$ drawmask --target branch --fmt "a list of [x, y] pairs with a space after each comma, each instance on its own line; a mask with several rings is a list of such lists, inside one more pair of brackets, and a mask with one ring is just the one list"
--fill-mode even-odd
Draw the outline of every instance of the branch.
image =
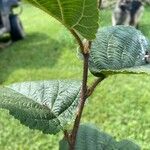
[[67, 141], [69, 138], [69, 134], [67, 130], [64, 130], [64, 136], [66, 139]]
[[77, 41], [80, 47], [81, 52], [83, 53], [84, 49], [84, 46], [80, 38], [76, 32], [72, 29], [70, 31]]
[[67, 139], [68, 144], [71, 145], [70, 138], [70, 136], [67, 130], [64, 130], [64, 137], [66, 141]]
[[95, 89], [98, 85], [99, 83], [105, 79], [105, 76], [104, 76], [97, 78], [93, 83], [91, 86], [91, 87], [88, 88], [87, 92], [86, 96], [87, 94], [87, 98], [92, 95]]
[[87, 95], [87, 88], [88, 72], [88, 65], [89, 55], [89, 51], [91, 46], [91, 42], [86, 40], [85, 39], [83, 43], [77, 33], [73, 30], [69, 30], [76, 39], [80, 47], [80, 49], [83, 55], [84, 60], [83, 67], [83, 75], [82, 88], [80, 100], [78, 108], [78, 110], [74, 124], [73, 128], [70, 135], [69, 134], [68, 143], [70, 144], [69, 146], [69, 150], [74, 150], [75, 148], [76, 139], [78, 130], [79, 128], [80, 122], [82, 115], [83, 110], [84, 108], [85, 102], [87, 98], [86, 93]]
[[71, 143], [70, 150], [74, 150], [76, 141], [77, 134], [81, 118], [83, 110], [87, 96], [86, 95], [87, 91], [87, 87], [88, 71], [88, 63], [89, 53], [85, 53], [87, 54], [83, 54], [84, 58], [84, 62], [83, 73], [83, 79], [82, 86], [81, 97], [80, 102], [78, 108], [79, 108], [75, 121], [73, 129], [71, 133]]

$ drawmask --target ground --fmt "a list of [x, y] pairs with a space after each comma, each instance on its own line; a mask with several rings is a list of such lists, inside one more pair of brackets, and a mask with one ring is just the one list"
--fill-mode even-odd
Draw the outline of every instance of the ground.
[[[26, 33], [26, 39], [15, 43], [9, 47], [0, 51], [0, 84], [5, 85], [16, 82], [34, 80], [65, 79], [81, 79], [82, 67], [82, 61], [78, 59], [76, 51], [77, 49], [74, 40], [64, 27], [44, 13], [39, 10], [28, 5], [24, 5], [24, 10], [21, 16]], [[118, 139], [128, 138], [133, 140], [141, 146], [143, 150], [150, 150], [150, 109], [150, 77], [146, 75], [117, 75], [110, 77], [101, 84], [91, 98], [87, 102], [83, 117], [82, 122], [89, 122], [94, 124], [103, 130], [109, 133]], [[16, 120], [13, 117], [9, 116], [7, 111], [0, 110], [0, 149], [5, 150], [58, 150], [58, 142], [62, 135], [61, 133], [56, 136], [50, 135], [45, 135], [38, 131], [29, 130], [28, 128], [22, 125]], [[150, 19], [149, 21], [150, 13], [149, 14], [150, 8], [147, 8], [141, 21], [140, 25], [140, 29], [146, 36], [150, 37]], [[101, 26], [111, 25], [111, 10], [106, 10], [101, 12], [100, 25]], [[94, 79], [89, 72], [90, 83]]]

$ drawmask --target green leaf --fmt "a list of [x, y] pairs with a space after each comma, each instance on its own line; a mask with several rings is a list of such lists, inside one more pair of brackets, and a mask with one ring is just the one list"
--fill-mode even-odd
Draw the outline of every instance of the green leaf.
[[[77, 137], [75, 148], [75, 150], [141, 150], [139, 146], [128, 140], [123, 140], [120, 142], [118, 142], [112, 137], [106, 133], [101, 131], [97, 128], [95, 126], [88, 124], [84, 124], [86, 125], [80, 125], [78, 132]], [[62, 139], [59, 143], [59, 150], [67, 150], [69, 149], [68, 142], [64, 139]]]
[[89, 40], [90, 40], [94, 39], [98, 28], [98, 11], [97, 0], [25, 0], [37, 7], [41, 9], [58, 20], [70, 30], [74, 30], [85, 38]]
[[[78, 132], [77, 139], [76, 143], [75, 150], [116, 150], [116, 143], [114, 139], [112, 137], [96, 128], [96, 127], [92, 125], [88, 125], [88, 124], [86, 125], [80, 125], [79, 131]], [[68, 145], [66, 140], [64, 139], [60, 141], [60, 146], [59, 150], [68, 150]]]
[[118, 150], [141, 150], [141, 148], [139, 146], [132, 142], [128, 140], [123, 140], [119, 142], [118, 143]]
[[91, 72], [96, 76], [101, 76], [102, 74], [106, 76], [113, 74], [124, 73], [150, 73], [150, 64], [148, 64], [145, 60], [145, 56], [146, 52], [150, 52], [150, 46], [149, 41], [145, 38], [141, 32], [132, 27], [126, 26], [115, 26], [113, 27], [106, 27], [98, 31], [96, 39], [93, 42], [91, 47], [91, 51], [89, 61], [89, 67]]
[[75, 112], [77, 111], [77, 107], [79, 99], [81, 83], [78, 81], [64, 80], [60, 81], [56, 80], [51, 80], [53, 81], [44, 81], [28, 82], [13, 84], [9, 86], [0, 88], [0, 108], [6, 109], [9, 110], [10, 114], [12, 115], [22, 123], [32, 129], [37, 129], [43, 131], [43, 133], [46, 133], [55, 134], [61, 130], [63, 130], [68, 123], [73, 120], [75, 116]]

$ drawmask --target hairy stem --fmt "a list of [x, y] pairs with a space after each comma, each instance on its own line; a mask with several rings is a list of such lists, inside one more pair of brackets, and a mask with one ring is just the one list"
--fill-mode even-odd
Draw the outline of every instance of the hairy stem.
[[71, 133], [71, 141], [70, 150], [74, 150], [75, 148], [76, 139], [79, 126], [83, 110], [84, 106], [87, 96], [86, 95], [87, 91], [87, 87], [88, 71], [88, 63], [89, 53], [87, 53], [82, 56], [84, 56], [84, 60], [83, 75], [83, 80], [82, 85], [81, 98], [80, 100], [78, 112], [76, 117], [73, 129]]

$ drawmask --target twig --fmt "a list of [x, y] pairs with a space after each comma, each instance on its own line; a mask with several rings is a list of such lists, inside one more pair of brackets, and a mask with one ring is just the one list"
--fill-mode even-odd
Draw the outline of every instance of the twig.
[[72, 34], [76, 39], [80, 47], [81, 52], [83, 53], [84, 49], [84, 46], [80, 38], [76, 32], [72, 29], [72, 30], [69, 31], [72, 33]]
[[79, 105], [79, 109], [76, 117], [73, 129], [71, 133], [71, 143], [70, 150], [74, 150], [75, 146], [76, 139], [79, 126], [83, 110], [85, 102], [87, 97], [86, 96], [87, 90], [87, 86], [88, 70], [88, 63], [89, 53], [87, 53], [83, 55], [84, 57], [84, 61], [83, 76], [83, 81], [82, 86], [81, 97]]
[[87, 97], [91, 96], [93, 93], [95, 89], [100, 82], [105, 79], [105, 76], [104, 76], [97, 78], [93, 83], [91, 86], [91, 87], [88, 88], [87, 93], [87, 95], [86, 93]]
[[64, 130], [64, 136], [66, 139], [67, 141], [69, 138], [69, 134], [67, 130]]
[[66, 139], [70, 147], [71, 143], [70, 140], [70, 136], [67, 130], [64, 130], [64, 135], [65, 141]]
[[[67, 139], [67, 140], [69, 144], [69, 150], [74, 150], [75, 148], [77, 134], [79, 127], [83, 111], [84, 107], [87, 97], [87, 89], [88, 91], [87, 87], [88, 73], [88, 67], [89, 53], [91, 46], [91, 41], [87, 41], [86, 39], [83, 43], [77, 33], [72, 29], [73, 30], [69, 30], [76, 39], [77, 40], [80, 47], [81, 52], [83, 55], [84, 60], [83, 65], [83, 76], [82, 87], [80, 100], [78, 108], [78, 110], [74, 124], [73, 128], [70, 134], [69, 135], [65, 132], [64, 134]], [[103, 80], [102, 78], [100, 79], [94, 83], [90, 90], [89, 95], [91, 95], [98, 84], [101, 80]]]

